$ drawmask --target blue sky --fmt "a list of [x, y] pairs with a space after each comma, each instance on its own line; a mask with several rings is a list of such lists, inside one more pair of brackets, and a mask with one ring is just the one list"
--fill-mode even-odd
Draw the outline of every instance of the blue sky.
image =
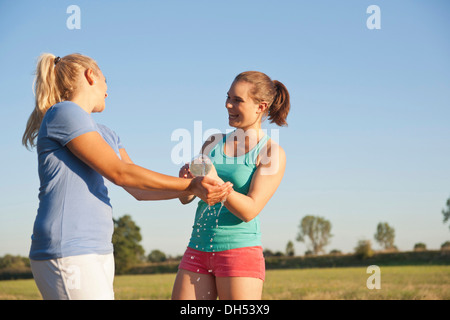
[[[326, 250], [338, 249], [344, 252], [352, 252], [359, 239], [369, 239], [378, 247], [373, 238], [378, 222], [388, 222], [396, 231], [395, 244], [402, 250], [411, 250], [416, 242], [423, 242], [431, 249], [437, 249], [450, 238], [448, 225], [443, 225], [441, 212], [450, 193], [450, 89], [450, 23], [448, 16], [450, 5], [446, 0], [383, 1], [379, 0], [317, 1], [73, 1], [23, 1], [1, 0], [0, 6], [0, 106], [2, 110], [0, 176], [0, 254], [28, 254], [33, 223], [38, 204], [37, 153], [28, 151], [20, 144], [26, 121], [33, 107], [32, 83], [36, 60], [41, 53], [48, 52], [61, 56], [75, 52], [83, 53], [96, 59], [108, 81], [107, 109], [94, 118], [118, 133], [135, 163], [156, 171], [177, 176], [179, 165], [171, 162], [171, 152], [177, 143], [170, 138], [175, 129], [186, 129], [194, 135], [194, 121], [201, 121], [203, 129], [229, 130], [224, 104], [226, 94], [234, 77], [244, 70], [259, 70], [284, 83], [290, 91], [292, 106], [287, 128], [279, 128], [279, 142], [287, 154], [286, 174], [277, 192], [260, 215], [264, 248], [284, 251], [287, 241], [294, 240], [296, 252], [303, 255], [306, 245], [295, 241], [300, 221], [305, 215], [322, 216], [331, 221], [333, 238]], [[171, 255], [182, 254], [188, 242], [196, 205], [183, 206], [176, 201], [138, 202], [117, 186], [111, 185], [110, 190], [115, 218], [129, 213], [140, 227], [146, 252], [157, 248]], [[368, 30], [366, 8], [374, 4], [380, 7], [381, 29]], [[80, 7], [81, 29], [67, 29], [66, 20], [71, 16], [65, 11], [72, 3]], [[277, 127], [264, 123], [269, 132]]]

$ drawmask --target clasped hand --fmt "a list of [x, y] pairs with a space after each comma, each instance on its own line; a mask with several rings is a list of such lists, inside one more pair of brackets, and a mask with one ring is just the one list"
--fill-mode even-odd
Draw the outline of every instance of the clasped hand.
[[214, 166], [212, 166], [211, 171], [205, 176], [200, 176], [194, 177], [189, 170], [189, 165], [185, 164], [179, 171], [179, 177], [188, 179], [192, 179], [190, 184], [188, 190], [196, 196], [197, 196], [204, 201], [210, 206], [220, 202], [225, 201], [227, 197], [233, 190], [233, 185], [229, 182], [224, 182], [217, 174], [217, 172]]

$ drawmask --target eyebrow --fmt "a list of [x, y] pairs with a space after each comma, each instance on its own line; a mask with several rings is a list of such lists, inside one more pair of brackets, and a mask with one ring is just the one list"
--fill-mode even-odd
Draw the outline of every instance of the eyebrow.
[[[240, 99], [245, 102], [245, 101], [242, 97], [238, 96], [234, 95], [236, 96], [233, 96], [233, 98], [237, 98]], [[227, 95], [230, 96], [229, 92], [227, 92]]]

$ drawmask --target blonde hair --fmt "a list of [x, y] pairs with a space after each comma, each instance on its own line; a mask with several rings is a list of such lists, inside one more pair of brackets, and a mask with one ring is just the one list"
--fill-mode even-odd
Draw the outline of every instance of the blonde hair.
[[275, 123], [279, 126], [287, 126], [286, 118], [287, 118], [290, 108], [290, 96], [286, 87], [280, 82], [276, 80], [272, 81], [270, 77], [263, 73], [258, 71], [245, 71], [236, 76], [234, 82], [243, 81], [253, 84], [253, 88], [249, 93], [254, 102], [257, 103], [266, 102], [268, 106], [267, 115], [271, 123]]
[[34, 84], [35, 106], [27, 122], [25, 131], [22, 138], [22, 144], [29, 149], [36, 145], [36, 141], [42, 120], [46, 112], [50, 107], [59, 102], [70, 99], [76, 89], [78, 78], [81, 73], [88, 69], [92, 69], [96, 74], [99, 68], [96, 62], [91, 58], [77, 53], [68, 55], [61, 58], [49, 53], [44, 53], [39, 56], [36, 69]]

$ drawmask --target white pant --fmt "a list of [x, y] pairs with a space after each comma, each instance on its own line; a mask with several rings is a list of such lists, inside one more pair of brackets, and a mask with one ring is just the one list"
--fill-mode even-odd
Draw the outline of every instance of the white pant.
[[114, 300], [113, 284], [114, 278], [114, 257], [112, 253], [105, 255], [89, 254], [41, 261], [31, 260], [31, 267], [34, 278], [38, 288], [41, 293], [44, 300]]

